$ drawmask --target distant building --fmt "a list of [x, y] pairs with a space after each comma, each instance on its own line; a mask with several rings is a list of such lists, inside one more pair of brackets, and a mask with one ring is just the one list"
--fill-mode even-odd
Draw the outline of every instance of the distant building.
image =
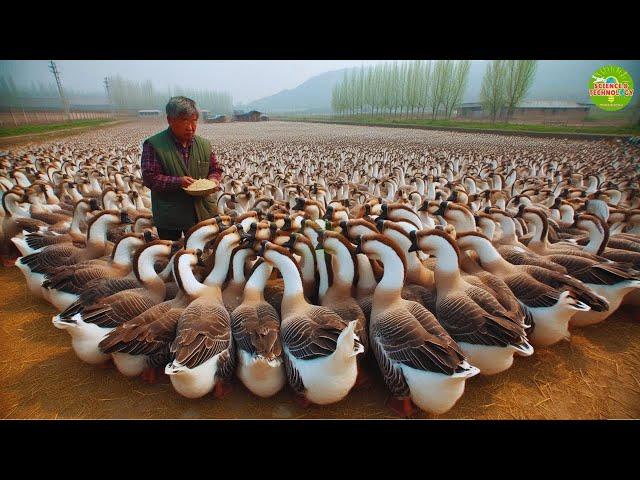
[[138, 110], [138, 117], [141, 118], [159, 118], [162, 116], [162, 112], [159, 110]]
[[[546, 122], [553, 121], [584, 121], [591, 109], [592, 104], [560, 100], [525, 100], [518, 104], [513, 110], [511, 120], [520, 120]], [[486, 117], [482, 104], [477, 102], [460, 104], [456, 109], [458, 118], [478, 119]]]
[[234, 111], [234, 120], [237, 121], [260, 121], [261, 119], [261, 112], [253, 110], [247, 113], [236, 113], [236, 111]]
[[225, 115], [214, 115], [210, 114], [203, 118], [206, 123], [225, 123], [230, 121], [229, 117]]

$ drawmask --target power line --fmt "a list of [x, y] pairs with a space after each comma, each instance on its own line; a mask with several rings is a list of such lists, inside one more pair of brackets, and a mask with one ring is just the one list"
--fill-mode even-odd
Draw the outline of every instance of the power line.
[[62, 101], [65, 112], [67, 122], [70, 120], [69, 103], [65, 96], [59, 72], [57, 66], [52, 59], [50, 62], [49, 68], [54, 75], [57, 85], [60, 97]]
[[110, 106], [112, 117], [115, 117], [114, 108], [115, 107], [111, 96], [110, 86], [108, 77], [105, 77], [104, 80], [105, 90], [106, 88], [108, 102]]

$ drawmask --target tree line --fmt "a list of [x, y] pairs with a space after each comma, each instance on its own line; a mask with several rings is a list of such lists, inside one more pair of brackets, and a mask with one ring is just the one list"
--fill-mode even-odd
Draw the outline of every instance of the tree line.
[[483, 77], [480, 96], [480, 101], [487, 116], [494, 122], [498, 119], [508, 121], [512, 116], [517, 105], [524, 99], [534, 80], [537, 67], [537, 60], [493, 60], [488, 63]]
[[[442, 118], [450, 119], [463, 98], [467, 87], [471, 62], [467, 60], [443, 60], [429, 61], [417, 60], [400, 64], [396, 62], [352, 69], [346, 71], [342, 80], [335, 85], [332, 92], [331, 103], [332, 110], [339, 114], [350, 115], [377, 114], [403, 116], [425, 116], [425, 112], [430, 114], [432, 119]], [[483, 77], [480, 98], [485, 114], [494, 122], [498, 119], [507, 120], [512, 117], [515, 108], [525, 97], [533, 82], [538, 61], [530, 60], [496, 60], [488, 63]]]
[[[108, 77], [110, 100], [114, 108], [120, 110], [163, 109], [170, 97], [176, 95], [183, 95], [195, 100], [199, 108], [220, 114], [231, 114], [233, 110], [233, 99], [229, 93], [203, 89], [194, 89], [178, 86], [162, 91], [155, 88], [150, 80], [138, 83], [116, 75]], [[32, 107], [37, 105], [50, 108], [62, 108], [60, 97], [55, 83], [32, 82], [28, 85], [17, 85], [11, 76], [0, 76], [0, 107], [9, 108]], [[84, 102], [95, 102], [97, 98], [106, 98], [106, 93], [103, 85], [103, 90], [96, 92], [87, 92], [65, 88], [65, 95], [71, 103], [80, 104]], [[40, 101], [34, 103], [36, 99]]]
[[400, 64], [396, 62], [347, 70], [342, 80], [335, 85], [332, 92], [331, 106], [334, 112], [351, 115], [368, 113], [374, 115], [380, 114], [406, 116], [424, 115], [428, 111], [434, 119], [440, 114], [445, 118], [450, 118], [456, 105], [462, 100], [466, 89], [471, 60], [447, 60], [429, 61], [417, 60]]
[[119, 76], [113, 76], [108, 78], [109, 87], [111, 100], [117, 109], [163, 109], [170, 97], [180, 95], [188, 97], [194, 100], [200, 109], [208, 110], [213, 113], [230, 114], [233, 110], [233, 103], [232, 96], [228, 93], [202, 89], [194, 89], [177, 86], [170, 88], [165, 92], [155, 89], [151, 81], [139, 82], [128, 80]]

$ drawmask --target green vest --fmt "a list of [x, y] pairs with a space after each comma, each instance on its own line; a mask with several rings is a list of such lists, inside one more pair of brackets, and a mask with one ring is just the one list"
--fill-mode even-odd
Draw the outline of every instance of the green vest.
[[[177, 230], [187, 230], [198, 222], [213, 217], [216, 213], [216, 204], [203, 197], [194, 197], [187, 194], [181, 188], [177, 191], [165, 192], [159, 192], [151, 191], [151, 199], [154, 224], [157, 228]], [[147, 139], [154, 149], [166, 175], [179, 177], [190, 176], [195, 179], [207, 178], [209, 171], [212, 148], [210, 142], [200, 136], [196, 136], [190, 149], [188, 170], [185, 166], [183, 158], [175, 145], [172, 134], [169, 128]]]

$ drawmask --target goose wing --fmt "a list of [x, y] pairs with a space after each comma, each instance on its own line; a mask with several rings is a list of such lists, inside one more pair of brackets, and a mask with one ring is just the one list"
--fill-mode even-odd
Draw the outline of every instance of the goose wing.
[[523, 327], [505, 314], [504, 310], [494, 298], [484, 290], [471, 285], [463, 291], [456, 291], [446, 295], [439, 295], [437, 304], [438, 310], [438, 319], [452, 337], [458, 342], [464, 342], [472, 344], [492, 345], [504, 347], [510, 344], [519, 344], [524, 334]]
[[50, 226], [49, 224], [37, 219], [28, 217], [19, 217], [15, 218], [15, 222], [18, 228], [22, 230], [26, 230], [28, 232], [37, 232], [41, 228], [49, 228]]
[[174, 339], [177, 322], [182, 312], [182, 308], [174, 308], [174, 302], [169, 301], [158, 304], [134, 318], [120, 325], [106, 336], [99, 345], [100, 349], [105, 353], [121, 352], [136, 355], [149, 355], [161, 352], [168, 354], [170, 344]]
[[589, 283], [603, 285], [612, 285], [624, 281], [634, 279], [635, 275], [634, 271], [628, 265], [616, 263], [598, 262], [592, 260], [584, 257], [571, 255], [550, 255], [546, 257], [563, 266], [567, 269], [569, 275], [585, 283]]
[[182, 312], [176, 330], [176, 336], [171, 345], [171, 351], [175, 356], [175, 360], [188, 368], [195, 368], [214, 356], [219, 354], [228, 349], [232, 343], [231, 328], [229, 315], [223, 305], [211, 303], [205, 299], [199, 298], [190, 303]]
[[281, 328], [281, 338], [283, 344], [296, 359], [307, 360], [331, 355], [336, 350], [337, 340], [342, 330], [346, 327], [346, 323], [334, 312], [324, 307], [318, 306], [311, 306], [304, 314], [293, 316], [287, 319]]
[[523, 248], [509, 245], [497, 247], [497, 249], [503, 258], [510, 263], [516, 265], [534, 265], [553, 270], [563, 273], [567, 273], [566, 268], [554, 262], [547, 257], [545, 257], [525, 251]]
[[377, 359], [387, 385], [395, 396], [407, 396], [409, 391], [401, 369], [401, 364], [419, 370], [436, 372], [452, 375], [465, 358], [455, 342], [438, 323], [434, 316], [418, 303], [406, 301], [404, 307], [386, 310], [372, 320], [371, 329], [370, 345]]
[[[561, 292], [553, 287], [543, 282], [539, 281], [534, 277], [523, 272], [521, 272], [508, 276], [504, 279], [513, 293], [522, 303], [531, 308], [552, 307], [558, 302]], [[524, 266], [521, 268], [538, 268], [534, 266]], [[552, 272], [552, 271], [542, 268], [541, 270]]]
[[82, 250], [70, 243], [66, 243], [48, 246], [37, 252], [21, 258], [21, 263], [28, 266], [33, 273], [44, 273], [57, 267], [63, 265], [73, 265], [74, 256]]
[[282, 347], [279, 339], [280, 325], [280, 320], [274, 308], [268, 302], [262, 302], [256, 305], [241, 305], [236, 308], [231, 316], [231, 320], [233, 337], [239, 348], [252, 354], [258, 354], [267, 358], [272, 358], [280, 356], [282, 352]]
[[593, 310], [599, 312], [608, 310], [609, 306], [605, 298], [601, 297], [581, 281], [568, 275], [564, 275], [544, 269], [533, 266], [523, 267], [531, 277], [551, 288], [559, 295], [561, 291], [568, 290], [572, 292], [573, 296], [587, 305]]
[[32, 213], [31, 218], [44, 222], [48, 225], [54, 225], [60, 223], [64, 223], [71, 222], [72, 218], [66, 215], [54, 213], [40, 212], [42, 213]]
[[72, 267], [66, 268], [54, 276], [50, 279], [43, 282], [43, 287], [54, 289], [64, 292], [78, 294], [82, 292], [89, 282], [98, 279], [106, 278], [113, 274], [113, 270], [109, 267], [105, 266], [94, 266], [96, 267], [77, 269]]
[[92, 305], [102, 299], [110, 296], [122, 291], [133, 289], [140, 287], [140, 283], [136, 279], [124, 278], [107, 278], [93, 280], [88, 283], [83, 290], [78, 299], [60, 314], [61, 318], [69, 318], [74, 315], [83, 311], [85, 307]]
[[525, 325], [531, 325], [533, 321], [530, 312], [524, 309], [512, 291], [504, 280], [488, 272], [481, 272], [476, 275], [485, 286], [485, 290], [488, 287], [495, 298], [506, 311], [515, 319], [520, 319]]
[[120, 292], [105, 298], [93, 305], [86, 307], [82, 313], [82, 320], [87, 323], [92, 323], [104, 328], [114, 328], [129, 320], [134, 318], [145, 311], [157, 304], [157, 302], [150, 298], [144, 288], [139, 288]]
[[25, 236], [25, 240], [27, 244], [30, 248], [38, 250], [47, 246], [61, 243], [72, 242], [74, 238], [67, 234], [60, 235], [44, 234], [32, 233]]

